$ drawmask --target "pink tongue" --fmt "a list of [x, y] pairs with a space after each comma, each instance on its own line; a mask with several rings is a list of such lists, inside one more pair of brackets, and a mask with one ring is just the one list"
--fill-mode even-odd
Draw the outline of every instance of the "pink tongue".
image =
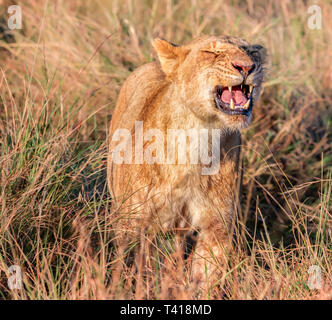
[[227, 88], [225, 89], [224, 89], [221, 96], [221, 100], [226, 103], [230, 103], [230, 99], [232, 98], [232, 94]]
[[230, 99], [232, 98], [235, 105], [239, 105], [244, 106], [247, 101], [248, 100], [241, 90], [240, 87], [233, 87], [231, 93], [226, 87], [223, 91], [221, 97], [222, 101], [226, 103], [230, 103]]

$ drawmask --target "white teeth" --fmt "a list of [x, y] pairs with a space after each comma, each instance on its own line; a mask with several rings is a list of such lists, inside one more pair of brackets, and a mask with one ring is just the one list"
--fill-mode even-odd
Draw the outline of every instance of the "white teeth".
[[250, 85], [249, 87], [249, 91], [251, 94], [253, 87], [253, 85]]
[[228, 86], [228, 89], [231, 93], [232, 91], [232, 87], [230, 86]]
[[232, 98], [230, 101], [230, 107], [231, 109], [235, 109], [235, 106]]
[[243, 107], [243, 109], [248, 109], [250, 104], [250, 100], [249, 98], [247, 102]]

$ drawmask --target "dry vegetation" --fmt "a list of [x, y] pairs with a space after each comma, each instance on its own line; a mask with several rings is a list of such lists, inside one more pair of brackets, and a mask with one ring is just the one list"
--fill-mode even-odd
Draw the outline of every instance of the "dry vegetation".
[[[187, 270], [181, 267], [181, 260], [171, 244], [177, 240], [169, 234], [166, 248], [156, 240], [156, 250], [147, 253], [147, 265], [139, 267], [138, 273], [126, 268], [120, 272], [115, 267], [117, 260], [114, 254], [112, 224], [117, 215], [113, 212], [105, 184], [105, 164], [107, 128], [121, 84], [134, 68], [154, 58], [150, 42], [153, 37], [160, 36], [176, 43], [182, 43], [200, 34], [230, 34], [267, 46], [270, 55], [271, 65], [261, 101], [254, 111], [254, 123], [244, 134], [243, 156], [245, 165], [242, 200], [242, 215], [247, 217], [246, 245], [237, 248], [230, 254], [228, 270], [220, 281], [220, 297], [227, 299], [332, 299], [332, 217], [331, 213], [332, 161], [331, 107], [332, 103], [332, 4], [328, 1], [319, 1], [323, 15], [323, 30], [310, 30], [307, 25], [309, 1], [197, 0], [125, 0], [17, 1], [23, 11], [23, 29], [10, 32], [6, 28], [7, 8], [12, 1], [0, 1], [0, 297], [4, 299], [111, 299], [118, 298], [179, 299], [191, 298]], [[8, 269], [10, 265], [21, 265], [23, 276], [23, 289], [10, 291], [7, 286]], [[310, 290], [307, 283], [311, 264], [319, 266], [322, 271], [323, 285], [321, 289]]]

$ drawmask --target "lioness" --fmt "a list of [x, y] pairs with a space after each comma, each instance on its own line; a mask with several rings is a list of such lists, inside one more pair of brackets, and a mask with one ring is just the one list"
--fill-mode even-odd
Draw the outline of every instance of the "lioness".
[[117, 227], [117, 239], [120, 252], [124, 252], [131, 241], [142, 235], [153, 237], [159, 230], [187, 230], [187, 234], [183, 233], [184, 237], [193, 234], [197, 239], [192, 262], [193, 278], [204, 283], [213, 284], [219, 277], [225, 249], [229, 248], [231, 236], [230, 230], [235, 218], [240, 173], [239, 162], [241, 141], [240, 130], [248, 126], [251, 121], [253, 107], [259, 98], [263, 77], [263, 66], [265, 59], [265, 49], [259, 45], [250, 45], [244, 40], [226, 36], [202, 36], [183, 46], [178, 46], [158, 38], [152, 42], [160, 61], [143, 65], [133, 72], [122, 86], [111, 122], [108, 167], [108, 185], [114, 202], [113, 206], [120, 214]]

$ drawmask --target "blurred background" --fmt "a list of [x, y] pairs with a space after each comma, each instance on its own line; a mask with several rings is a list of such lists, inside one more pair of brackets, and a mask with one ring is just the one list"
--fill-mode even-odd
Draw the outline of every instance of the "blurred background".
[[[253, 258], [243, 262], [241, 255], [234, 257], [233, 266], [241, 262], [241, 267], [228, 275], [225, 297], [234, 299], [269, 298], [273, 299], [320, 298], [331, 297], [331, 255], [332, 123], [332, 2], [328, 0], [311, 1], [241, 0], [96, 0], [12, 1], [0, 0], [0, 273], [0, 292], [3, 298], [66, 298], [70, 299], [127, 297], [166, 298], [189, 298], [182, 279], [162, 280], [163, 268], [151, 272], [151, 279], [146, 281], [145, 291], [139, 295], [129, 271], [122, 277], [118, 288], [112, 281], [113, 254], [111, 201], [105, 187], [105, 165], [108, 127], [121, 84], [136, 67], [156, 59], [150, 41], [157, 36], [181, 45], [202, 34], [237, 36], [266, 47], [270, 60], [261, 100], [254, 110], [254, 122], [243, 134], [244, 175], [241, 214], [248, 220], [246, 236], [251, 256], [259, 256], [259, 263]], [[7, 268], [14, 264], [22, 266], [24, 290], [11, 292], [6, 285]], [[309, 290], [307, 281], [309, 265], [318, 265], [322, 271], [324, 284], [320, 290]], [[8, 7], [18, 4], [22, 15], [21, 29], [10, 29]]]

